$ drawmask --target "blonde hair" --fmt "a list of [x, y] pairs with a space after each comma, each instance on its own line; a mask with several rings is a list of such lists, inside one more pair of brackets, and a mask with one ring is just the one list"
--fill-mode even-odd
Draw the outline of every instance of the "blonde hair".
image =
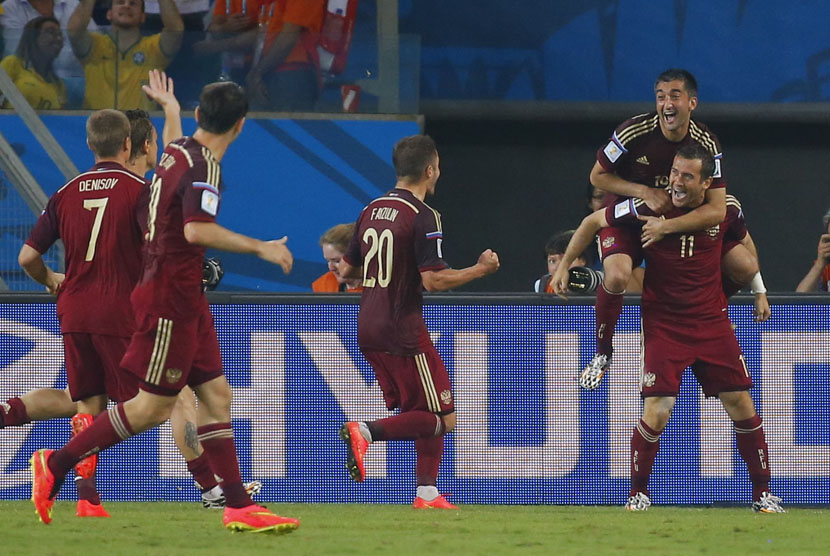
[[355, 227], [355, 223], [346, 223], [342, 224], [339, 224], [327, 230], [319, 240], [319, 244], [321, 247], [326, 244], [332, 244], [338, 251], [342, 252], [346, 251], [354, 233]]

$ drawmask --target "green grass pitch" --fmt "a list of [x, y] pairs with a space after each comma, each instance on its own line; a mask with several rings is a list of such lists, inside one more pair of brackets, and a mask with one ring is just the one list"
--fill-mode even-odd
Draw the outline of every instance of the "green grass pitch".
[[174, 555], [205, 554], [220, 556], [263, 555], [375, 554], [396, 555], [423, 554], [586, 554], [594, 556], [605, 554], [826, 554], [830, 543], [830, 510], [793, 508], [787, 514], [759, 515], [746, 508], [667, 507], [655, 506], [643, 513], [628, 513], [620, 507], [562, 506], [462, 506], [459, 511], [418, 510], [398, 505], [321, 504], [269, 504], [275, 512], [302, 519], [300, 530], [286, 535], [231, 533], [221, 527], [221, 511], [204, 509], [197, 503], [105, 503], [112, 519], [75, 518], [73, 502], [56, 502], [51, 525], [40, 524], [29, 501], [0, 501], [3, 546], [16, 555]]

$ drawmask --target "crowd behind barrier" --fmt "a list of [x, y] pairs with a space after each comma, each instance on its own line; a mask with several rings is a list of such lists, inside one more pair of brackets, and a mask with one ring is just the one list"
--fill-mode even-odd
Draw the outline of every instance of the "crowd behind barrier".
[[[0, 14], [3, 67], [35, 109], [154, 109], [156, 105], [140, 94], [140, 84], [146, 84], [149, 69], [166, 70], [176, 80], [178, 97], [185, 108], [195, 108], [203, 84], [231, 79], [248, 88], [253, 109], [288, 112], [380, 112], [384, 94], [396, 98], [388, 112], [417, 112], [417, 37], [377, 37], [374, 12], [357, 14], [358, 0], [175, 0], [80, 0], [4, 0]], [[400, 79], [366, 91], [360, 82], [378, 80], [381, 52], [400, 51], [402, 55], [394, 61]], [[12, 108], [5, 98], [0, 101], [4, 108]]]

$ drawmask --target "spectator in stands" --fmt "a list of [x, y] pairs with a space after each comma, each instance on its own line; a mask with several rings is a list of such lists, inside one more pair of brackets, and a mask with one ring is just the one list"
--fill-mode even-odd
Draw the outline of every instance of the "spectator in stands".
[[795, 291], [799, 292], [830, 291], [830, 211], [829, 209], [823, 218], [823, 227], [824, 233], [820, 236], [817, 249], [817, 258], [808, 272], [799, 283]]
[[251, 101], [257, 107], [279, 111], [313, 111], [320, 91], [320, 77], [316, 57], [316, 37], [321, 29], [325, 8], [325, 0], [276, 0], [261, 7], [259, 22], [260, 34], [254, 54], [254, 64], [247, 77], [247, 86]]
[[[165, 73], [176, 77], [176, 95], [184, 106], [193, 108], [197, 104], [200, 91], [205, 84], [216, 80], [219, 64], [217, 58], [195, 55], [193, 45], [205, 38], [205, 20], [211, 8], [211, 0], [173, 0], [183, 21], [184, 31], [180, 53], [171, 63]], [[146, 19], [142, 29], [143, 34], [155, 34], [163, 31], [163, 22], [161, 17], [159, 0], [145, 0], [145, 9]]]
[[[63, 47], [63, 38], [59, 23], [53, 16], [44, 17], [40, 16], [25, 24], [23, 34], [18, 44], [16, 54], [5, 57], [0, 64], [32, 107], [36, 109], [61, 109], [66, 104], [67, 96], [65, 84], [56, 73], [53, 67], [54, 61]], [[0, 95], [0, 107], [9, 108], [11, 104]]]
[[347, 249], [354, 232], [355, 223], [338, 224], [326, 231], [319, 241], [325, 259], [328, 265], [329, 271], [315, 280], [312, 284], [312, 290], [319, 293], [332, 292], [345, 292], [354, 293], [362, 291], [362, 277], [347, 279], [341, 276], [337, 267]]
[[[4, 55], [9, 56], [16, 52], [26, 23], [38, 17], [54, 17], [58, 22], [61, 29], [65, 31], [68, 26], [69, 19], [78, 4], [78, 0], [5, 0], [2, 5], [3, 10], [0, 14], [0, 25], [3, 29], [4, 49]], [[63, 81], [67, 88], [67, 107], [80, 107], [84, 91], [84, 74], [83, 69], [71, 49], [68, 36], [64, 32], [64, 47], [54, 62], [54, 69], [57, 76]], [[91, 20], [88, 25], [88, 31], [98, 31], [98, 26]]]
[[588, 181], [586, 191], [586, 216], [601, 208], [605, 197], [605, 191], [597, 188]]
[[[575, 230], [567, 230], [556, 234], [549, 239], [545, 246], [546, 259], [548, 272], [536, 281], [534, 285], [534, 291], [542, 293], [555, 293], [551, 284], [552, 277], [555, 273], [560, 261], [566, 250], [569, 242]], [[581, 256], [576, 258], [570, 266], [572, 268], [578, 266], [586, 266], [591, 256], [589, 247]]]
[[218, 54], [221, 58], [220, 80], [229, 80], [243, 84], [250, 70], [258, 34], [257, 27], [264, 0], [215, 0], [211, 21], [208, 27], [208, 34], [205, 40], [194, 45], [194, 53], [200, 56]]
[[164, 25], [161, 33], [142, 37], [141, 27], [145, 19], [143, 0], [114, 0], [107, 17], [113, 25], [108, 33], [90, 33], [87, 29], [96, 0], [82, 0], [69, 19], [68, 31], [73, 51], [85, 67], [86, 85], [84, 107], [88, 109], [117, 108], [122, 110], [139, 108], [153, 110], [152, 102], [141, 92], [141, 85], [147, 83], [148, 72], [153, 69], [164, 69], [180, 49], [182, 37], [183, 23], [173, 0], [160, 0], [161, 17]]

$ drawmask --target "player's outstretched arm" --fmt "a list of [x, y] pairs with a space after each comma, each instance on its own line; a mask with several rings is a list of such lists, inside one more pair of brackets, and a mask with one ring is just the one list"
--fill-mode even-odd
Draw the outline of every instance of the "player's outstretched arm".
[[287, 275], [293, 266], [293, 256], [286, 245], [287, 236], [277, 240], [263, 241], [241, 234], [232, 231], [213, 222], [202, 222], [192, 221], [185, 224], [184, 231], [185, 239], [190, 243], [226, 251], [238, 253], [253, 254], [264, 260], [280, 266]]
[[625, 180], [615, 173], [607, 171], [599, 162], [595, 162], [590, 175], [591, 184], [601, 190], [623, 196], [642, 199], [651, 210], [658, 214], [668, 211], [672, 206], [670, 197], [665, 190], [651, 187]]
[[605, 209], [599, 209], [584, 218], [571, 238], [554, 275], [551, 281], [555, 294], [565, 297], [568, 290], [569, 274], [568, 270], [575, 259], [581, 255], [594, 239], [599, 229], [609, 226], [605, 214]]
[[461, 269], [444, 269], [436, 271], [422, 271], [421, 275], [424, 288], [427, 292], [445, 291], [459, 287], [474, 280], [496, 272], [499, 268], [500, 264], [497, 254], [488, 248], [480, 255], [475, 265]]
[[64, 273], [57, 273], [53, 271], [47, 266], [43, 260], [42, 254], [26, 243], [22, 247], [18, 257], [18, 261], [20, 265], [29, 277], [46, 287], [49, 293], [56, 295], [65, 277]]
[[173, 79], [167, 76], [165, 72], [154, 69], [149, 72], [149, 85], [142, 85], [142, 89], [147, 96], [159, 104], [164, 112], [165, 118], [162, 134], [162, 141], [164, 146], [168, 145], [170, 142], [183, 136], [182, 126], [180, 112], [180, 105], [174, 94], [174, 86]]
[[646, 247], [670, 234], [702, 231], [722, 223], [726, 216], [726, 188], [710, 189], [705, 192], [705, 203], [684, 215], [674, 218], [663, 220], [652, 229], [644, 227], [643, 231], [650, 234], [649, 240], [643, 239], [643, 246]]
[[746, 234], [740, 242], [754, 258], [758, 267], [758, 271], [752, 279], [750, 286], [754, 297], [754, 313], [756, 322], [765, 322], [771, 317], [771, 309], [766, 294], [766, 289], [764, 285], [760, 270], [760, 263], [756, 246], [748, 230]]

